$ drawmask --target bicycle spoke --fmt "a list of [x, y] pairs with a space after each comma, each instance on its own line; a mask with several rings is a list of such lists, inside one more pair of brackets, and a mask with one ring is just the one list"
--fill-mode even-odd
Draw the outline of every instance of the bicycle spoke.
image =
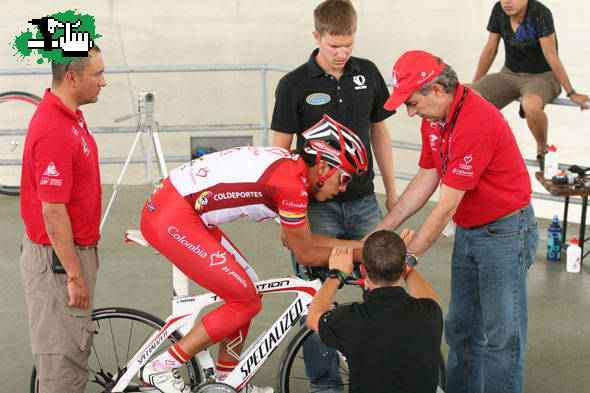
[[[112, 341], [115, 358], [116, 364], [119, 369], [120, 365], [115, 339], [113, 331], [111, 319], [108, 320], [111, 334]], [[133, 321], [130, 322], [133, 323]]]

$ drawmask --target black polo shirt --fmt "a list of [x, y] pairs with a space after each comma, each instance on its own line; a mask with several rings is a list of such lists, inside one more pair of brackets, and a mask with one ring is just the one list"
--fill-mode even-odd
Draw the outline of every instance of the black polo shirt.
[[[377, 67], [369, 60], [353, 57], [346, 63], [343, 75], [338, 80], [324, 71], [317, 63], [315, 58], [319, 51], [317, 48], [311, 55], [307, 63], [288, 73], [279, 81], [275, 95], [276, 99], [270, 128], [276, 131], [298, 135], [322, 119], [325, 113], [348, 128], [359, 136], [368, 152], [368, 171], [363, 175], [354, 179], [348, 186], [347, 191], [332, 199], [338, 201], [353, 201], [374, 193], [373, 181], [374, 175], [369, 133], [371, 122], [380, 122], [396, 112], [386, 111], [383, 106], [389, 96], [389, 91]], [[297, 138], [297, 148], [301, 146], [303, 142], [301, 138]]]
[[417, 299], [410, 297], [404, 289], [400, 286], [377, 288], [370, 292], [365, 302], [359, 302], [340, 306], [322, 315], [319, 321], [319, 336], [325, 344], [340, 351], [347, 359], [350, 375], [350, 393], [425, 393], [436, 392], [443, 321], [441, 307], [431, 299]]

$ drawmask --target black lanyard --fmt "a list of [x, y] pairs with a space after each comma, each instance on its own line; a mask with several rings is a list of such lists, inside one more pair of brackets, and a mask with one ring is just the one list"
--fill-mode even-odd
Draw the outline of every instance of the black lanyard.
[[439, 148], [441, 160], [442, 170], [442, 177], [444, 178], [446, 171], [449, 159], [450, 153], [450, 149], [452, 134], [456, 124], [457, 118], [462, 107], [463, 102], [467, 94], [467, 90], [468, 89], [464, 88], [463, 96], [458, 104], [457, 109], [453, 117], [451, 125], [451, 129], [449, 133], [447, 147], [447, 153], [444, 160], [443, 159], [442, 136], [443, 126], [439, 125], [440, 129], [439, 130]]

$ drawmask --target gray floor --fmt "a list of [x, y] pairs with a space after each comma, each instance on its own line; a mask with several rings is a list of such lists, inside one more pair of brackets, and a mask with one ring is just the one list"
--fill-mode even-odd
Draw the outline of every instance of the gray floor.
[[[529, 273], [530, 326], [526, 368], [526, 393], [553, 392], [589, 392], [590, 381], [589, 368], [590, 326], [587, 314], [590, 309], [590, 268], [584, 265], [582, 274], [566, 274], [564, 263], [547, 262], [544, 257], [545, 231], [548, 223], [544, 220], [540, 222], [541, 240], [536, 260]], [[105, 226], [100, 247], [101, 264], [96, 299], [96, 307], [119, 305], [142, 309], [164, 318], [170, 313], [171, 273], [170, 265], [150, 249], [123, 242], [123, 232], [129, 228], [137, 228], [140, 209], [149, 190], [145, 187], [124, 187], [117, 198], [112, 212]], [[27, 392], [31, 361], [27, 328], [27, 318], [18, 264], [19, 244], [24, 229], [19, 216], [19, 199], [0, 195], [1, 234], [0, 241], [0, 274], [2, 284], [0, 288], [1, 337], [0, 374], [2, 383], [1, 392]], [[278, 230], [276, 223], [256, 224], [244, 219], [222, 227], [225, 232], [247, 257], [262, 279], [290, 273], [290, 262], [288, 254], [280, 245]], [[451, 242], [442, 238], [421, 260], [420, 271], [432, 284], [446, 312], [449, 296], [449, 282]], [[287, 299], [265, 299], [263, 313], [254, 319], [251, 337], [257, 337], [262, 326], [276, 317], [273, 313], [286, 304]], [[274, 385], [277, 363], [283, 349], [279, 349], [253, 380], [259, 384]], [[417, 229], [432, 205], [428, 205], [424, 212], [408, 223], [409, 228]], [[353, 299], [358, 296], [358, 289], [346, 288], [339, 296], [339, 300]], [[112, 191], [105, 185], [105, 200]], [[570, 231], [578, 231], [573, 224]]]

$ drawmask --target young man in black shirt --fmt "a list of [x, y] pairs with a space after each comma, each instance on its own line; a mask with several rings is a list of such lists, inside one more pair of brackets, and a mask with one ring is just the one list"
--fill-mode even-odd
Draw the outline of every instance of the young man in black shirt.
[[[391, 210], [397, 201], [390, 136], [385, 120], [394, 113], [382, 108], [389, 96], [389, 91], [382, 76], [376, 66], [369, 60], [352, 56], [357, 25], [357, 14], [350, 0], [325, 0], [314, 9], [314, 30], [313, 35], [318, 47], [313, 51], [307, 62], [282, 77], [277, 86], [275, 96], [276, 100], [272, 117], [273, 145], [290, 149], [294, 135], [297, 135], [297, 148], [304, 143], [299, 134], [317, 123], [326, 114], [356, 133], [366, 148], [368, 155], [368, 169], [363, 175], [355, 177], [344, 192], [329, 201], [318, 202], [311, 198], [308, 204], [307, 213], [311, 229], [315, 233], [341, 239], [360, 240], [376, 227], [383, 218], [374, 191], [373, 151], [380, 171], [386, 194], [386, 209]], [[308, 376], [311, 380], [310, 389], [330, 393], [336, 393], [342, 390], [336, 352], [324, 347], [316, 335], [304, 344]], [[294, 270], [299, 273], [300, 269], [294, 260]], [[313, 366], [308, 358], [314, 359]]]
[[[568, 98], [580, 105], [582, 110], [590, 108], [585, 102], [590, 99], [587, 95], [577, 93], [573, 88], [558, 55], [556, 35], [551, 11], [537, 0], [501, 0], [496, 3], [492, 11], [487, 28], [489, 37], [480, 57], [476, 73], [471, 87], [500, 109], [522, 95], [520, 116], [526, 118], [528, 126], [536, 141], [537, 147], [537, 159], [543, 171], [544, 156], [547, 151], [547, 137], [548, 119], [543, 110], [545, 105], [557, 97], [563, 86]], [[500, 38], [503, 38], [506, 54], [505, 65], [499, 73], [486, 75], [497, 54]]]
[[[415, 232], [404, 230], [401, 237], [393, 232], [383, 230], [371, 234], [364, 244], [361, 271], [365, 279], [365, 286], [370, 292], [365, 301], [337, 307], [333, 309], [332, 305], [342, 278], [348, 276], [353, 270], [352, 248], [334, 248], [329, 261], [330, 275], [311, 303], [307, 319], [307, 326], [318, 333], [325, 344], [340, 351], [347, 359], [350, 375], [349, 393], [435, 393], [437, 389], [439, 358], [442, 330], [442, 311], [431, 286], [417, 271], [406, 264], [406, 249], [404, 241], [410, 242]], [[405, 278], [409, 294], [401, 286], [401, 278]]]

